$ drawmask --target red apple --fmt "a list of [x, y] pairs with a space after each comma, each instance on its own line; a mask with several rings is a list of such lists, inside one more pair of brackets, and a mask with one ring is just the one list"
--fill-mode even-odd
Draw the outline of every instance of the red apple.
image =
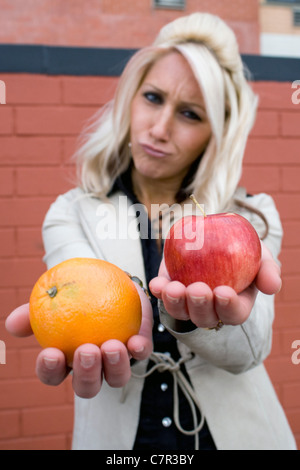
[[183, 217], [172, 226], [165, 242], [164, 251], [165, 264], [171, 280], [178, 280], [186, 286], [199, 281], [206, 283], [212, 289], [221, 285], [226, 285], [231, 287], [238, 293], [242, 291], [252, 283], [259, 269], [261, 257], [261, 244], [257, 233], [248, 220], [238, 214], [230, 213], [221, 213], [216, 215], [198, 216], [194, 215]]

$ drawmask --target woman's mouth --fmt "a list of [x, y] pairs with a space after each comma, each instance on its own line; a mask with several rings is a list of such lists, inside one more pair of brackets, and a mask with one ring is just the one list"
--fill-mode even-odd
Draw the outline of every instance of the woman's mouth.
[[142, 142], [141, 146], [144, 152], [149, 155], [152, 156], [156, 157], [161, 158], [165, 157], [169, 155], [169, 153], [164, 151], [160, 149], [147, 144], [143, 144]]

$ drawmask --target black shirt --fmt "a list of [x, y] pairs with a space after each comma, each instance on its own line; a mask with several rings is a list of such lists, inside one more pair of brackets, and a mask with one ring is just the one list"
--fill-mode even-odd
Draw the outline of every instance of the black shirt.
[[[140, 419], [134, 446], [134, 450], [194, 450], [195, 442], [195, 437], [185, 435], [177, 429], [173, 417], [173, 376], [169, 371], [164, 372], [154, 371], [145, 380], [142, 396], [140, 412]], [[139, 221], [146, 220], [147, 227], [139, 227], [143, 232], [141, 240], [147, 285], [148, 286], [151, 279], [157, 276], [161, 260], [161, 254], [155, 239], [151, 238], [151, 220], [139, 216]], [[160, 322], [158, 308], [157, 299], [151, 295], [151, 302], [154, 316], [153, 337], [154, 351], [170, 354], [176, 362], [180, 357], [176, 340], [164, 327]], [[190, 407], [185, 397], [179, 387], [179, 413], [181, 426], [188, 431], [194, 428]], [[139, 202], [133, 193], [131, 179], [131, 173], [130, 169], [118, 178], [112, 191], [121, 190], [135, 204]], [[199, 434], [199, 450], [216, 450], [215, 446], [206, 423]], [[184, 365], [182, 365], [182, 371], [189, 381]], [[150, 359], [148, 366], [148, 370], [154, 365]]]

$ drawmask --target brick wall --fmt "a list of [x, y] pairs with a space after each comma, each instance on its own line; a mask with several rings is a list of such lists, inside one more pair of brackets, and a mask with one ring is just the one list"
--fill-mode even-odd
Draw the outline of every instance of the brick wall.
[[32, 0], [28, 3], [21, 0], [1, 0], [0, 31], [0, 43], [37, 44], [95, 46], [136, 48], [146, 46], [152, 41], [163, 25], [179, 16], [196, 11], [206, 11], [220, 16], [229, 23], [236, 33], [239, 40], [242, 52], [255, 53], [259, 52], [259, 34], [258, 5], [257, 0], [186, 0], [186, 10], [154, 9], [152, 0], [90, 0], [86, 2], [79, 0]]
[[[78, 134], [87, 120], [113, 93], [117, 79], [110, 77], [78, 77], [14, 74], [1, 74], [0, 79], [5, 81], [7, 89], [7, 103], [0, 106], [0, 338], [6, 344], [6, 364], [0, 364], [0, 449], [70, 449], [73, 418], [73, 395], [70, 379], [58, 387], [49, 387], [41, 384], [35, 375], [35, 359], [39, 349], [34, 337], [19, 339], [8, 336], [3, 323], [8, 313], [19, 304], [27, 301], [33, 284], [46, 267], [42, 262], [43, 250], [40, 232], [42, 222], [49, 205], [58, 194], [69, 189], [73, 184], [73, 166], [69, 160], [75, 148]], [[299, 186], [300, 166], [299, 153], [300, 105], [292, 104], [291, 98], [292, 92], [291, 83], [257, 82], [253, 85], [261, 97], [257, 123], [247, 146], [244, 171], [242, 182], [250, 192], [264, 191], [273, 195], [281, 215], [285, 233], [281, 258], [283, 265], [283, 289], [277, 297], [273, 349], [266, 363], [269, 372], [296, 436], [300, 439], [300, 367], [291, 362], [291, 343], [300, 338], [300, 296], [299, 292], [300, 274], [300, 191]]]

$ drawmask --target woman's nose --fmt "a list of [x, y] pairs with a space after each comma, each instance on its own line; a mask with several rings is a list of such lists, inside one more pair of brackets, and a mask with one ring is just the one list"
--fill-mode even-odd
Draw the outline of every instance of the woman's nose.
[[162, 110], [155, 116], [153, 124], [150, 131], [151, 136], [156, 140], [165, 141], [169, 140], [170, 137], [172, 132], [173, 120], [172, 114], [169, 110], [165, 109], [166, 110]]

